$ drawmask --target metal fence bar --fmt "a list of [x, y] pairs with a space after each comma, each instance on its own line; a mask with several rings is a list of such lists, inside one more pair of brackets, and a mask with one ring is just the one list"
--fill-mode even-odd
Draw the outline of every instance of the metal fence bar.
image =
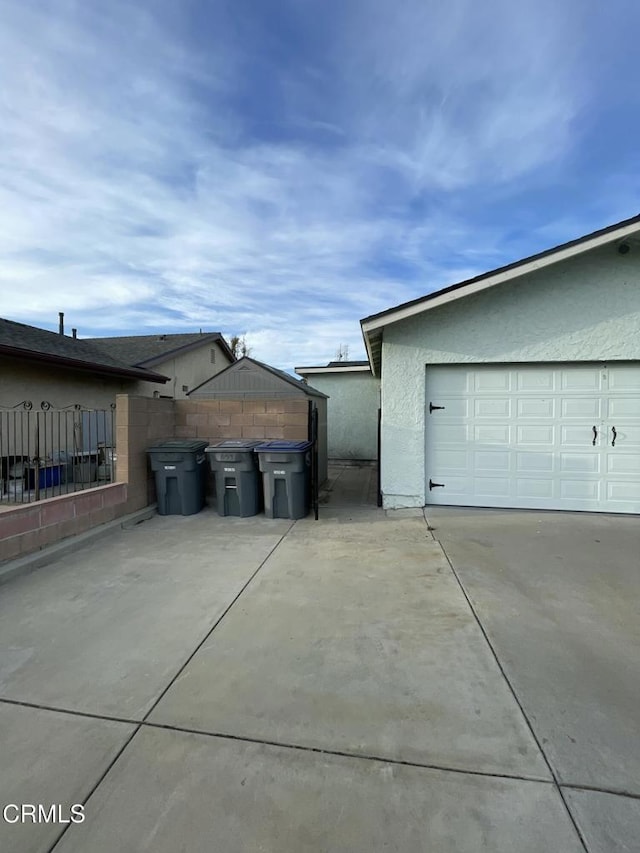
[[78, 404], [57, 408], [43, 400], [35, 411], [31, 401], [23, 401], [13, 406], [0, 406], [0, 505], [29, 503], [115, 481], [115, 403], [108, 409], [92, 409]]

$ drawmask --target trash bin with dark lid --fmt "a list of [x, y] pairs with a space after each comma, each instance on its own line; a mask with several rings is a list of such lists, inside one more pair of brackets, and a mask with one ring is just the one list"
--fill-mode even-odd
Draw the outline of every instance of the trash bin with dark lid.
[[263, 476], [265, 515], [270, 518], [286, 518], [297, 519], [305, 517], [309, 511], [310, 497], [311, 441], [293, 441], [275, 440], [258, 444], [253, 450], [258, 456], [260, 470]]
[[206, 457], [204, 452], [208, 442], [195, 440], [167, 440], [148, 448], [151, 466], [155, 474], [158, 506], [158, 513], [162, 515], [175, 514], [190, 515], [198, 512], [204, 507], [206, 486]]
[[206, 448], [209, 463], [215, 477], [218, 512], [220, 516], [233, 516], [248, 517], [260, 513], [262, 492], [256, 456], [252, 449], [262, 442], [256, 440], [228, 439]]

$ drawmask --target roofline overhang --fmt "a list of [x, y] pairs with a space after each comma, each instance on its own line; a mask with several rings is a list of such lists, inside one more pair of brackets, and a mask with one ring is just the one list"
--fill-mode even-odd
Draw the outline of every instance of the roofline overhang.
[[338, 373], [361, 372], [371, 373], [371, 369], [369, 365], [362, 365], [360, 366], [354, 366], [324, 367], [320, 366], [302, 367], [294, 367], [294, 371], [298, 374], [302, 376], [318, 374]]
[[[236, 359], [224, 338], [220, 333], [208, 333], [203, 335], [197, 340], [192, 342], [165, 352], [159, 355], [144, 359], [137, 363], [138, 366], [158, 364], [181, 354], [211, 343], [218, 343], [225, 354], [232, 364]], [[99, 339], [91, 339], [94, 341], [99, 341]]]
[[48, 353], [0, 344], [0, 354], [15, 358], [67, 367], [70, 369], [102, 375], [141, 380], [163, 384], [169, 381], [169, 377], [147, 370], [132, 368], [124, 368], [69, 358]]
[[537, 271], [608, 244], [624, 240], [640, 231], [640, 215], [597, 231], [508, 265], [447, 287], [422, 297], [364, 318], [360, 322], [366, 349], [373, 375], [378, 375], [380, 366], [372, 351], [371, 343], [372, 339], [381, 339], [384, 327], [405, 320], [430, 310]]

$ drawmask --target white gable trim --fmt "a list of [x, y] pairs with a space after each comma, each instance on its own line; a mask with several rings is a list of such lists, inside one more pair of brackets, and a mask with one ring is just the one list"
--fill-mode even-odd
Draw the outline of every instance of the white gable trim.
[[361, 321], [362, 329], [365, 336], [369, 332], [451, 302], [566, 260], [612, 242], [620, 241], [624, 238], [638, 233], [640, 225], [637, 221], [630, 225], [566, 248], [562, 248], [543, 257], [491, 275], [453, 290], [439, 294], [418, 303], [399, 307]]
[[513, 280], [575, 257], [608, 244], [625, 242], [626, 238], [633, 238], [637, 245], [640, 228], [640, 215], [630, 219], [564, 244], [555, 248], [470, 280], [443, 289], [432, 294], [365, 318], [361, 321], [361, 328], [369, 361], [374, 375], [380, 375], [381, 349], [383, 331], [385, 327], [490, 288]]

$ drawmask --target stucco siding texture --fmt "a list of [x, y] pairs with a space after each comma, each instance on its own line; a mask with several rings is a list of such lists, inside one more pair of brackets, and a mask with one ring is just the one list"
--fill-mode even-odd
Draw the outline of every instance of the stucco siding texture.
[[375, 460], [377, 456], [377, 415], [380, 397], [380, 380], [368, 373], [354, 372], [333, 374], [315, 374], [309, 378], [314, 387], [328, 395], [327, 408], [328, 454], [331, 459], [359, 460]]
[[[11, 407], [25, 400], [30, 400], [38, 411], [42, 401], [47, 401], [55, 408], [63, 408], [77, 403], [86, 408], [107, 409], [115, 402], [116, 394], [130, 392], [136, 385], [136, 380], [112, 379], [99, 377], [87, 372], [74, 372], [55, 366], [22, 363], [16, 359], [1, 359], [0, 364], [0, 405]], [[163, 386], [153, 383], [156, 389]]]
[[[230, 362], [226, 354], [216, 342], [211, 342], [201, 347], [178, 354], [163, 361], [153, 365], [153, 371], [169, 377], [169, 381], [163, 385], [149, 382], [139, 382], [134, 393], [143, 396], [154, 396], [154, 391], [161, 396], [173, 397], [175, 399], [187, 399], [187, 392], [183, 390], [183, 386], [191, 390], [229, 366]], [[211, 361], [211, 350], [215, 351], [214, 362]]]
[[382, 444], [381, 477], [385, 508], [425, 505], [425, 365], [447, 364], [640, 360], [640, 248], [621, 256], [614, 246], [608, 246], [437, 308], [385, 328], [382, 351]]

